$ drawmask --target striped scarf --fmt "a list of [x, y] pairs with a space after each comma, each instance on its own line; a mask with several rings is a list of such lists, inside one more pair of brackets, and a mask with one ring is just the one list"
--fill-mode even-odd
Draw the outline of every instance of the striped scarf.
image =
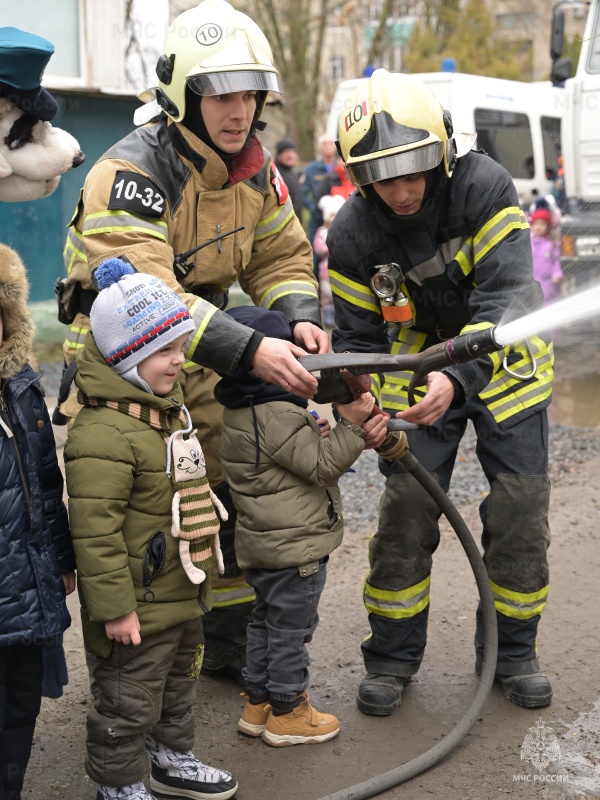
[[[159, 432], [166, 443], [173, 432], [182, 428], [190, 427], [189, 415], [185, 406], [163, 410], [153, 408], [134, 402], [105, 400], [101, 398], [89, 397], [79, 390], [77, 398], [79, 403], [84, 406], [94, 408], [106, 407], [114, 410], [136, 419], [140, 420]], [[177, 421], [182, 424], [176, 426]]]
[[79, 390], [78, 401], [81, 405], [92, 408], [109, 408], [141, 421], [159, 432], [165, 443], [167, 450], [167, 473], [171, 478], [174, 494], [179, 493], [182, 500], [181, 509], [183, 513], [180, 535], [182, 539], [189, 541], [189, 550], [192, 563], [208, 572], [214, 564], [213, 551], [215, 546], [214, 538], [220, 528], [210, 496], [210, 488], [206, 477], [199, 481], [190, 481], [183, 485], [176, 480], [175, 471], [170, 469], [171, 460], [170, 441], [173, 434], [178, 431], [190, 432], [192, 427], [190, 416], [185, 406], [160, 410], [134, 402], [105, 400], [101, 398], [89, 397]]

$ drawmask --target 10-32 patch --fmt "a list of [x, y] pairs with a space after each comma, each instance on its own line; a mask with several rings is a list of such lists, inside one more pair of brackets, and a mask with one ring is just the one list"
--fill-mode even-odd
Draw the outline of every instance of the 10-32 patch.
[[113, 183], [108, 206], [109, 210], [127, 210], [144, 217], [159, 218], [163, 216], [166, 206], [165, 195], [159, 191], [155, 184], [143, 175], [132, 171], [118, 170]]

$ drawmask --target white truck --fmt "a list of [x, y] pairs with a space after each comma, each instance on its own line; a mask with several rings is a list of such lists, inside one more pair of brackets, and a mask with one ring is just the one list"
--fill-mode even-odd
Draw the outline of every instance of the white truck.
[[[568, 214], [563, 218], [562, 261], [563, 272], [573, 276], [578, 286], [597, 280], [600, 274], [600, 0], [588, 2], [574, 2], [557, 2], [553, 15], [550, 49], [553, 58], [552, 79], [561, 94], [558, 99], [561, 109], [564, 170], [564, 185], [568, 206]], [[580, 10], [589, 9], [576, 74], [571, 78], [571, 59], [561, 57], [564, 43], [564, 13], [568, 8]]]
[[[428, 84], [443, 106], [451, 112], [455, 132], [460, 133], [477, 133], [477, 146], [502, 164], [511, 174], [521, 201], [528, 204], [537, 195], [546, 195], [551, 192], [558, 175], [561, 143], [562, 90], [549, 82], [527, 83], [452, 72], [418, 73], [416, 77]], [[327, 122], [327, 132], [336, 137], [339, 114], [347, 109], [350, 95], [359, 83], [368, 79], [345, 80], [338, 85], [330, 109]]]

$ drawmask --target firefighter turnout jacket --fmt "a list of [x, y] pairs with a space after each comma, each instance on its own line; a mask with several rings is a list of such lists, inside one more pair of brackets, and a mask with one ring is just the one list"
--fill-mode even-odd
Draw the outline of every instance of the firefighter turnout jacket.
[[[412, 228], [406, 220], [386, 216], [376, 204], [357, 193], [347, 200], [328, 231], [330, 285], [335, 296], [337, 329], [333, 332], [334, 351], [415, 353], [459, 334], [496, 325], [532, 311], [541, 304], [542, 292], [533, 275], [529, 225], [520, 207], [510, 175], [487, 155], [473, 150], [458, 160], [451, 178], [443, 182], [427, 216]], [[507, 428], [550, 403], [553, 374], [553, 346], [536, 335], [501, 351], [464, 364], [443, 368], [457, 389], [454, 408], [479, 395], [500, 427]], [[378, 265], [397, 263], [403, 274], [402, 289], [409, 301], [414, 325], [410, 328], [386, 323], [380, 301], [370, 285]], [[384, 409], [392, 415], [408, 407], [407, 389], [412, 373], [397, 372], [372, 376], [372, 386]], [[414, 392], [418, 401], [425, 395], [424, 386]]]
[[[192, 362], [230, 374], [236, 368], [254, 332], [222, 313], [228, 289], [238, 280], [255, 304], [283, 311], [291, 324], [307, 320], [321, 326], [316, 281], [312, 273], [312, 252], [303, 230], [295, 216], [287, 188], [278, 174], [270, 156], [257, 139], [252, 137], [228, 167], [212, 150], [182, 125], [165, 119], [134, 131], [106, 152], [90, 171], [69, 229], [64, 255], [69, 282], [76, 282], [83, 290], [94, 290], [93, 271], [104, 260], [113, 255], [129, 261], [138, 271], [156, 275], [181, 295], [192, 313], [197, 332], [189, 343], [186, 368], [190, 369]], [[81, 347], [88, 327], [87, 315], [79, 314], [73, 323], [65, 348], [68, 360]], [[242, 229], [190, 255], [181, 271], [175, 267], [173, 258], [236, 228]]]

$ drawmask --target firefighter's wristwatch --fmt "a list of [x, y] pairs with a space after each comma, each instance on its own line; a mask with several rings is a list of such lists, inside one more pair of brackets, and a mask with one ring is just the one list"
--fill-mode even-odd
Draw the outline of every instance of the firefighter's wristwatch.
[[354, 423], [350, 421], [343, 417], [339, 417], [338, 423], [342, 425], [350, 431], [362, 439], [366, 438], [367, 432], [361, 426]]

